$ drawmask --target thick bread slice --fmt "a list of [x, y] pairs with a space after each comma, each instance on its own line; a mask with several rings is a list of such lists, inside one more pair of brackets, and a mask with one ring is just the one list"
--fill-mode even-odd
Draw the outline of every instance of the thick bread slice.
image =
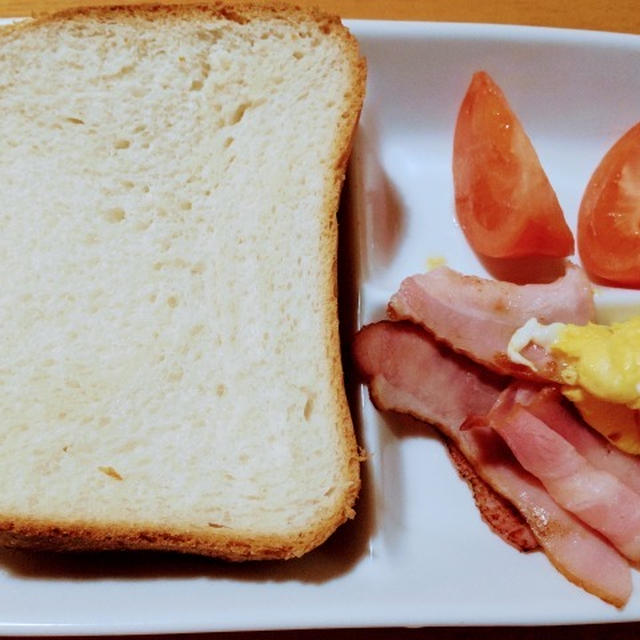
[[61, 549], [157, 549], [199, 553], [235, 560], [297, 557], [324, 541], [352, 513], [359, 486], [359, 458], [343, 387], [337, 320], [336, 281], [336, 211], [352, 136], [364, 95], [365, 67], [355, 41], [337, 19], [292, 8], [219, 5], [204, 7], [139, 7], [73, 10], [23, 23], [0, 31], [0, 268], [4, 274], [0, 308], [0, 542], [6, 545]]

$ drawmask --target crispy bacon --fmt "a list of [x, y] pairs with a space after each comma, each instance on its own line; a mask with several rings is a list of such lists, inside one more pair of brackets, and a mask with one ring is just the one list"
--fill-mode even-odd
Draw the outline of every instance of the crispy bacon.
[[[582, 269], [567, 262], [566, 274], [552, 283], [520, 285], [461, 274], [447, 267], [440, 267], [429, 272], [407, 278], [402, 282], [398, 292], [392, 297], [388, 307], [390, 318], [398, 320], [410, 320], [431, 332], [438, 340], [448, 344], [451, 348], [500, 373], [529, 378], [536, 376], [528, 367], [512, 363], [507, 356], [507, 348], [513, 333], [529, 319], [535, 318], [546, 324], [553, 322], [570, 322], [576, 324], [586, 324], [594, 315], [593, 296], [590, 284]], [[547, 356], [542, 349], [530, 347], [524, 355], [529, 359], [542, 365]]]
[[522, 516], [513, 505], [496, 492], [478, 475], [473, 467], [453, 442], [448, 438], [444, 438], [450, 458], [461, 478], [467, 483], [471, 490], [477, 507], [483, 519], [492, 530], [510, 545], [522, 552], [530, 552], [540, 547], [530, 528]]
[[354, 357], [361, 374], [368, 385], [372, 399], [378, 408], [406, 413], [437, 426], [442, 433], [453, 441], [476, 471], [494, 490], [514, 505], [523, 516], [550, 560], [566, 577], [586, 590], [617, 606], [624, 606], [631, 592], [631, 578], [628, 564], [607, 542], [554, 502], [539, 481], [519, 465], [503, 441], [490, 427], [482, 426], [466, 430], [460, 429], [469, 418], [486, 416], [507, 384], [505, 380], [466, 360], [443, 349], [428, 334], [406, 323], [383, 322], [363, 328], [355, 338]]

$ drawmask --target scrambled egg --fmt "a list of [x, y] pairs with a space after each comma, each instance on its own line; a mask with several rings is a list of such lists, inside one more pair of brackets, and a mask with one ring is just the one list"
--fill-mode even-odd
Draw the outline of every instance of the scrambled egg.
[[509, 344], [508, 353], [510, 360], [535, 367], [519, 353], [530, 341], [544, 347], [560, 365], [558, 382], [579, 387], [597, 397], [616, 403], [624, 404], [634, 409], [640, 409], [640, 316], [627, 321], [608, 325], [589, 324], [582, 326], [558, 323], [544, 325], [533, 319], [516, 331]]
[[557, 366], [549, 375], [552, 380], [562, 385], [562, 393], [574, 403], [587, 422], [622, 449], [635, 453], [640, 453], [640, 416], [637, 412], [640, 407], [640, 317], [635, 317], [626, 321], [605, 325], [590, 323], [584, 326], [558, 323], [543, 325], [533, 318], [515, 332], [508, 346], [508, 356], [514, 362], [526, 365], [535, 370], [535, 366], [520, 353], [530, 342], [541, 345], [550, 354]]

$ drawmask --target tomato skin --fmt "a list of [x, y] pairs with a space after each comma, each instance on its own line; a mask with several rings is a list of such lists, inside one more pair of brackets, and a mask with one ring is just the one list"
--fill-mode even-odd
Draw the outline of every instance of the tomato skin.
[[473, 75], [470, 85], [461, 105], [456, 124], [453, 154], [453, 170], [457, 218], [471, 246], [478, 254], [492, 258], [512, 258], [530, 256], [564, 257], [572, 254], [574, 246], [572, 233], [566, 223], [562, 210], [534, 149], [520, 122], [509, 106], [501, 90], [486, 72], [480, 71]]
[[635, 287], [640, 286], [640, 122], [624, 134], [607, 152], [594, 172], [585, 190], [578, 214], [578, 249], [583, 266], [593, 276], [616, 284]]

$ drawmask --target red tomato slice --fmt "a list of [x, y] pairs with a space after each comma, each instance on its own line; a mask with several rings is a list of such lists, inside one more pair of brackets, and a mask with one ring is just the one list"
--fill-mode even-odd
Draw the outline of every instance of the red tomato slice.
[[640, 286], [640, 122], [617, 141], [603, 158], [590, 179], [582, 199], [578, 217], [578, 250], [585, 269], [594, 276], [619, 284], [630, 286]]
[[486, 72], [477, 72], [473, 76], [470, 86], [462, 103], [456, 124], [453, 154], [453, 171], [457, 217], [470, 245], [477, 253], [494, 258], [511, 258], [527, 256], [563, 257], [573, 253], [573, 236], [565, 221], [562, 210], [534, 149], [520, 122], [509, 106], [502, 92]]

